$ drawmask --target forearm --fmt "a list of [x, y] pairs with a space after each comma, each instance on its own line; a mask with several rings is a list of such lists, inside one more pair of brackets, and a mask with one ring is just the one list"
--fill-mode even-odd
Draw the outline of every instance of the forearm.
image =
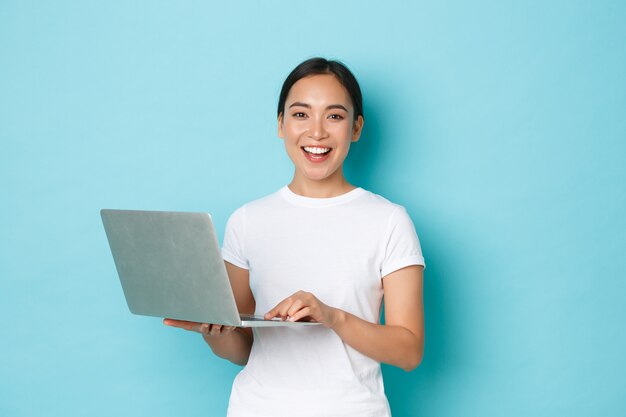
[[253, 338], [251, 332], [247, 329], [237, 328], [233, 331], [226, 335], [213, 336], [209, 335], [203, 335], [203, 338], [213, 351], [213, 353], [220, 357], [242, 366], [247, 363], [251, 350]]
[[418, 366], [422, 359], [424, 342], [423, 337], [416, 335], [406, 328], [399, 326], [381, 325], [368, 322], [342, 310], [337, 309], [336, 322], [331, 327], [345, 343], [361, 353], [371, 358], [384, 363], [400, 367], [406, 371], [410, 371]]

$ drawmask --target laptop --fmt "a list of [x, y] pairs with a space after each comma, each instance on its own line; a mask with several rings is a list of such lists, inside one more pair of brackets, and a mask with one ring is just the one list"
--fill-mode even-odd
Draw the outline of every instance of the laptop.
[[208, 213], [124, 210], [102, 209], [100, 213], [118, 274], [129, 309], [133, 314], [198, 322], [244, 327], [289, 326], [315, 325], [320, 323], [283, 321], [278, 318], [267, 320], [261, 316], [239, 315], [211, 217]]

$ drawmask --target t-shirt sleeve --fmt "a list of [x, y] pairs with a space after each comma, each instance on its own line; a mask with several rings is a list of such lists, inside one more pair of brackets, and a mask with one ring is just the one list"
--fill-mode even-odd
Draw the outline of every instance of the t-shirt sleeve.
[[391, 215], [387, 231], [385, 253], [381, 267], [381, 276], [384, 277], [389, 274], [402, 268], [413, 265], [419, 265], [426, 266], [423, 257], [419, 240], [412, 221], [409, 216], [404, 207], [398, 206]]
[[222, 255], [225, 261], [244, 269], [249, 269], [248, 261], [245, 255], [245, 206], [233, 212], [227, 222], [222, 249]]

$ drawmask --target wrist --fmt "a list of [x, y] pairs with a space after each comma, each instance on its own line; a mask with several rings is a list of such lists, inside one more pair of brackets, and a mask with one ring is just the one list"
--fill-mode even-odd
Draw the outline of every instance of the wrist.
[[346, 320], [347, 314], [346, 312], [338, 308], [334, 308], [332, 321], [331, 322], [329, 327], [333, 330], [337, 330], [337, 329], [342, 327]]

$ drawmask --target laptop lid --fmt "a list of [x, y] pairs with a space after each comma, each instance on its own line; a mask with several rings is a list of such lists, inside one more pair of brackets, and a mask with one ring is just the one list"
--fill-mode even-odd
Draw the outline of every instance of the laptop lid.
[[101, 215], [108, 240], [129, 310], [135, 314], [200, 322], [239, 326], [241, 322], [223, 260], [213, 224], [209, 213], [197, 213], [102, 209]]

